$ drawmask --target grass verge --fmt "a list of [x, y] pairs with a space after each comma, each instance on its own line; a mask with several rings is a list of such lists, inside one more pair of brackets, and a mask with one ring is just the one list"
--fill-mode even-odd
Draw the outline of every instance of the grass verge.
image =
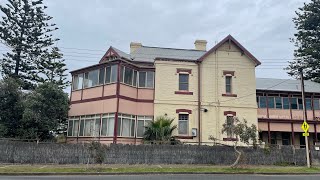
[[262, 174], [266, 173], [275, 174], [293, 174], [320, 173], [320, 168], [318, 167], [309, 168], [303, 167], [290, 167], [268, 166], [246, 167], [238, 168], [234, 168], [215, 166], [184, 165], [156, 165], [158, 166], [152, 165], [149, 166], [145, 165], [88, 165], [90, 166], [82, 165], [21, 165], [0, 165], [0, 174], [11, 174], [28, 173], [32, 174], [37, 173], [96, 173], [108, 173], [112, 174], [117, 173], [121, 174], [122, 173], [175, 173], [228, 173], [233, 174], [242, 173], [246, 173], [253, 174], [251, 173]]

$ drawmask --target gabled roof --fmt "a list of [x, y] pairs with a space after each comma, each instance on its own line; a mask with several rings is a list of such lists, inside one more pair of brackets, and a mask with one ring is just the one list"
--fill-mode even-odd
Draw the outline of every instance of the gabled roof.
[[[301, 87], [300, 80], [288, 79], [283, 79], [265, 78], [256, 78], [256, 89], [259, 90], [278, 91], [298, 92], [301, 92]], [[312, 82], [314, 81], [305, 80], [305, 92], [314, 93], [320, 93], [320, 83]]]
[[131, 52], [131, 57], [133, 61], [137, 61], [154, 62], [155, 58], [174, 59], [182, 59], [188, 61], [195, 61], [199, 58], [204, 54], [205, 54], [205, 51], [202, 51], [190, 49], [182, 49], [170, 48], [154, 47], [142, 46], [132, 53]]
[[258, 60], [247, 50], [234, 38], [230, 35], [229, 35], [221, 41], [208, 51], [199, 58], [199, 61], [203, 61], [208, 55], [214, 52], [225, 43], [228, 42], [233, 42], [239, 49], [243, 51], [243, 53], [251, 59], [255, 64], [257, 66], [261, 64], [262, 63]]
[[100, 63], [102, 63], [107, 57], [112, 56], [119, 58], [125, 58], [129, 60], [130, 60], [130, 55], [114, 47], [110, 46], [106, 53], [104, 55], [99, 62]]

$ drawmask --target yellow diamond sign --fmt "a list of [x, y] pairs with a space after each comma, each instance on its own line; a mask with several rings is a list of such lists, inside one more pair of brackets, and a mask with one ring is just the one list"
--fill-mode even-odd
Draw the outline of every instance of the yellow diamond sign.
[[304, 132], [307, 133], [309, 129], [309, 127], [310, 127], [306, 121], [304, 121], [301, 127]]

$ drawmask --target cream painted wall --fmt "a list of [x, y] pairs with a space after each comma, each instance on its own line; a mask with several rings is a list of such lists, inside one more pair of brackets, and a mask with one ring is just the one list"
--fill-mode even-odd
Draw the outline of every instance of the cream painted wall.
[[[255, 73], [255, 63], [246, 56], [232, 43], [229, 50], [229, 44], [224, 44], [215, 52], [206, 57], [201, 64], [201, 98], [202, 108], [208, 109], [208, 112], [201, 111], [201, 142], [208, 142], [209, 134], [221, 140], [226, 136], [221, 134], [222, 125], [225, 121], [224, 111], [233, 111], [237, 113], [237, 117], [241, 120], [245, 118], [249, 124], [253, 124], [258, 125], [257, 120], [256, 90]], [[155, 80], [155, 103], [154, 107], [155, 117], [166, 113], [168, 116], [176, 118], [175, 122], [178, 122], [177, 118], [176, 109], [188, 109], [192, 110], [192, 115], [190, 115], [189, 130], [191, 134], [191, 127], [198, 128], [197, 104], [198, 98], [197, 90], [198, 82], [198, 64], [191, 62], [163, 61], [157, 60], [155, 62], [156, 71]], [[179, 80], [178, 79], [177, 68], [187, 69], [191, 69], [192, 73], [189, 77], [189, 90], [193, 92], [193, 95], [188, 95], [174, 94], [178, 89]], [[221, 95], [225, 93], [225, 77], [222, 71], [235, 71], [232, 81], [232, 93], [237, 95], [237, 97], [224, 97]], [[194, 141], [198, 140], [196, 137]]]

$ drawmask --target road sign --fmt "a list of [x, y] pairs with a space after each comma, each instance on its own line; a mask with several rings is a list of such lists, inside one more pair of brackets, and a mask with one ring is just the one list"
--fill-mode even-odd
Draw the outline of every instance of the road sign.
[[303, 132], [303, 136], [309, 136], [309, 133], [305, 132], [304, 134]]
[[306, 121], [304, 121], [301, 127], [304, 132], [307, 133], [309, 129], [309, 127], [310, 127]]

